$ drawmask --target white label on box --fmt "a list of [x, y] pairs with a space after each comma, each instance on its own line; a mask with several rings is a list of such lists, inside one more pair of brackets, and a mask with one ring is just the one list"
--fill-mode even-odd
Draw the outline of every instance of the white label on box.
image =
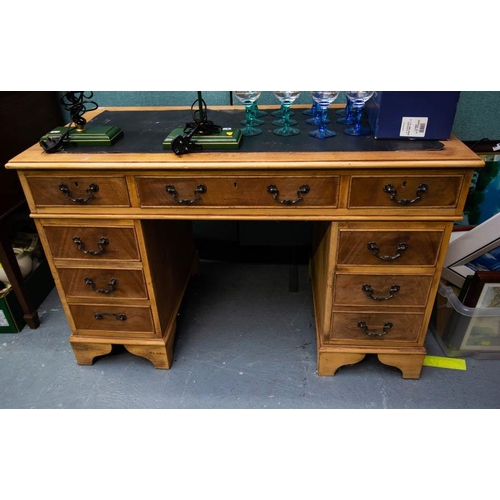
[[0, 309], [0, 327], [4, 327], [9, 326], [8, 320], [7, 319], [5, 315], [3, 310]]
[[400, 136], [405, 137], [425, 137], [428, 121], [428, 117], [403, 117], [401, 123]]

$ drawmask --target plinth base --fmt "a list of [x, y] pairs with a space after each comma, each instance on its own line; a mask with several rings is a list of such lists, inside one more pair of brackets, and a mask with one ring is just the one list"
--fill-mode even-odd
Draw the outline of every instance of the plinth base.
[[130, 353], [147, 359], [153, 364], [154, 368], [161, 369], [170, 369], [173, 361], [173, 347], [176, 330], [176, 322], [174, 322], [166, 333], [165, 337], [160, 340], [150, 340], [142, 339], [133, 340], [102, 338], [93, 339], [88, 337], [71, 336], [69, 340], [75, 356], [78, 365], [92, 365], [96, 357], [103, 356], [111, 353], [113, 345], [122, 345]]
[[420, 378], [421, 371], [426, 353], [425, 347], [405, 348], [389, 348], [385, 349], [379, 348], [372, 349], [363, 347], [335, 346], [322, 346], [318, 351], [318, 375], [323, 376], [333, 376], [341, 366], [353, 365], [363, 360], [367, 354], [376, 354], [380, 362], [387, 365], [396, 367], [401, 370], [403, 379], [416, 379]]

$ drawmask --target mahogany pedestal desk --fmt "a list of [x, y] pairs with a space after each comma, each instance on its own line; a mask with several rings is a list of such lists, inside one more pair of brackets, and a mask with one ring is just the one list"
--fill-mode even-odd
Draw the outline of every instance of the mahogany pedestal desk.
[[[260, 136], [244, 138], [239, 151], [201, 151], [178, 156], [160, 146], [170, 130], [191, 120], [189, 108], [107, 108], [88, 115], [96, 123], [121, 124], [125, 136], [113, 147], [97, 149], [71, 148], [55, 154], [45, 154], [37, 144], [11, 160], [6, 167], [17, 170], [46, 252], [72, 333], [70, 340], [78, 364], [92, 364], [95, 357], [109, 353], [113, 344], [123, 345], [130, 353], [147, 358], [157, 368], [171, 368], [176, 317], [186, 287], [198, 261], [190, 227], [192, 220], [301, 220], [316, 221], [309, 268], [314, 300], [319, 375], [334, 375], [339, 366], [357, 364], [368, 354], [376, 354], [382, 363], [400, 368], [403, 378], [419, 379], [425, 353], [424, 342], [453, 223], [460, 219], [474, 169], [484, 165], [480, 158], [453, 136], [449, 141], [377, 141], [371, 137], [353, 138], [338, 131], [338, 136], [327, 140], [310, 139], [304, 123], [300, 137], [280, 138], [272, 134], [271, 118]], [[243, 117], [241, 107], [209, 109], [209, 119], [236, 128]]]

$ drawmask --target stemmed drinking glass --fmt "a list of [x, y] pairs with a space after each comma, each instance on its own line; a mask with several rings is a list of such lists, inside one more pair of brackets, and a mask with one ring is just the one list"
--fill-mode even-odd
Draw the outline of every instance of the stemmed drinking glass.
[[336, 115], [342, 117], [346, 115], [346, 109], [349, 104], [350, 104], [350, 101], [348, 97], [346, 97], [346, 105], [345, 107], [340, 109], [335, 112]]
[[[314, 113], [311, 118], [305, 119], [305, 123], [309, 125], [313, 125], [318, 127], [321, 125], [322, 115], [322, 111], [320, 106], [315, 101]], [[330, 123], [330, 119], [326, 117], [324, 117], [324, 124], [326, 124]]]
[[[253, 101], [251, 108], [252, 118], [253, 119], [252, 126], [257, 127], [265, 123], [265, 121], [260, 119], [259, 116], [259, 112], [260, 113], [257, 106], [257, 101]], [[242, 120], [239, 122], [243, 125], [247, 125], [247, 121], [246, 118]], [[268, 113], [264, 112], [263, 111], [264, 115]]]
[[290, 123], [290, 107], [295, 100], [299, 97], [301, 91], [274, 91], [275, 96], [279, 100], [281, 104], [283, 125], [280, 127], [273, 130], [274, 134], [282, 136], [291, 136], [299, 134], [300, 130], [291, 126]]
[[262, 130], [254, 126], [254, 119], [252, 107], [254, 102], [260, 97], [262, 91], [235, 91], [234, 93], [237, 98], [245, 107], [245, 112], [246, 124], [244, 129], [242, 129], [242, 134], [245, 136], [254, 136], [262, 133]]
[[316, 138], [322, 139], [336, 136], [336, 132], [327, 129], [326, 124], [326, 117], [328, 108], [333, 101], [338, 97], [339, 91], [312, 91], [311, 94], [313, 99], [316, 103], [321, 112], [320, 113], [320, 124], [318, 129], [313, 131], [309, 132], [309, 135]]
[[255, 101], [253, 105], [253, 111], [254, 115], [256, 118], [260, 118], [267, 115], [268, 113], [265, 111], [259, 109], [258, 106], [257, 102]]
[[341, 118], [337, 119], [337, 123], [344, 125], [353, 125], [355, 122], [355, 114], [352, 101], [347, 97], [347, 101], [346, 105], [343, 110], [343, 114]]
[[353, 107], [355, 114], [356, 119], [354, 125], [344, 130], [346, 134], [354, 136], [359, 136], [368, 135], [372, 132], [369, 128], [361, 126], [361, 122], [363, 110], [365, 104], [373, 95], [375, 91], [346, 91], [346, 95], [352, 102]]
[[317, 104], [317, 103], [313, 101], [311, 108], [309, 108], [303, 111], [302, 114], [308, 116], [313, 116], [316, 114]]

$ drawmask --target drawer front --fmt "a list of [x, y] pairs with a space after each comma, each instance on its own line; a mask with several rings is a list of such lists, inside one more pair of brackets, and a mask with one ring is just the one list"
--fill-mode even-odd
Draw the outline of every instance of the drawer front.
[[103, 302], [109, 302], [118, 299], [147, 299], [148, 295], [142, 270], [134, 270], [87, 268], [83, 269], [65, 268], [60, 268], [58, 271], [60, 280], [66, 295], [67, 299], [80, 299], [95, 298]]
[[398, 208], [408, 210], [420, 208], [456, 208], [464, 179], [462, 175], [439, 176], [424, 175], [419, 176], [352, 176], [348, 204], [349, 208], [368, 208], [391, 209]]
[[94, 305], [90, 305], [70, 304], [69, 307], [77, 330], [76, 334], [87, 335], [95, 335], [102, 336], [103, 332], [108, 336], [119, 336], [122, 334], [130, 334], [131, 337], [153, 337], [153, 322], [150, 307], [121, 306], [112, 306], [100, 304]]
[[358, 312], [333, 312], [330, 333], [326, 341], [332, 343], [343, 343], [348, 342], [352, 344], [365, 345], [372, 343], [378, 344], [382, 343], [385, 344], [401, 342], [406, 343], [415, 343], [419, 341], [419, 336], [423, 321], [423, 315], [404, 312], [399, 313], [392, 310], [380, 312], [366, 311], [361, 310]]
[[135, 229], [127, 226], [115, 227], [99, 226], [95, 227], [77, 226], [45, 226], [45, 231], [54, 259], [71, 259], [96, 260], [139, 261], [139, 254]]
[[377, 265], [404, 266], [435, 266], [437, 261], [443, 235], [441, 230], [434, 231], [430, 230], [375, 230], [364, 229], [359, 231], [353, 230], [340, 230], [339, 242], [338, 265], [345, 265], [369, 266]]
[[407, 306], [422, 307], [426, 306], [433, 279], [433, 275], [397, 275], [389, 274], [383, 275], [345, 274], [337, 273], [334, 280], [334, 297], [333, 301], [335, 306], [356, 306], [380, 308], [391, 306]]
[[126, 181], [124, 177], [79, 177], [59, 176], [43, 177], [26, 175], [36, 207], [63, 206], [100, 206], [129, 207], [130, 203]]
[[337, 207], [338, 200], [339, 176], [299, 176], [297, 177], [212, 177], [191, 179], [168, 177], [161, 178], [155, 177], [138, 177], [136, 181], [141, 207], [184, 206], [213, 206], [236, 207], [254, 206], [271, 207], [288, 207], [292, 206], [311, 207]]

